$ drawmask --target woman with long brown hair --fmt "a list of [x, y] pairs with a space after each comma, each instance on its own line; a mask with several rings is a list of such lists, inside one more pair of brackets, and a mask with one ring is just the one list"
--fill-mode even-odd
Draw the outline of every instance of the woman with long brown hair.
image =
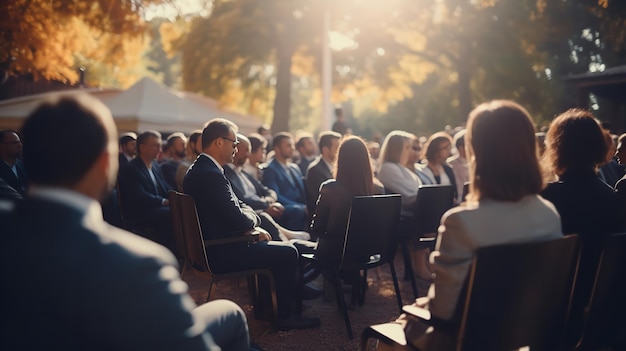
[[319, 242], [315, 255], [327, 259], [336, 259], [340, 257], [352, 200], [356, 196], [364, 196], [383, 193], [381, 184], [373, 176], [368, 149], [361, 138], [353, 136], [349, 136], [342, 140], [338, 150], [338, 155], [335, 170], [335, 178], [322, 183], [311, 225], [311, 234], [319, 236]]

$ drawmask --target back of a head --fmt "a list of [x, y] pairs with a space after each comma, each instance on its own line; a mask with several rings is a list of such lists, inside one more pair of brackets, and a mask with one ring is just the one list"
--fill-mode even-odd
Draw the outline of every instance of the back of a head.
[[589, 111], [578, 109], [571, 109], [556, 117], [551, 124], [546, 135], [546, 149], [544, 157], [550, 166], [553, 172], [560, 175], [569, 170], [593, 170], [600, 165], [605, 162], [608, 150], [607, 139], [609, 142], [597, 121]]
[[543, 183], [537, 154], [534, 123], [526, 110], [515, 102], [506, 100], [496, 100], [479, 105], [471, 112], [469, 117], [466, 135], [466, 152], [470, 161], [470, 175], [471, 187], [470, 200], [478, 200], [486, 198], [502, 201], [518, 201], [524, 196], [539, 193], [542, 189]]
[[354, 196], [365, 195], [371, 195], [374, 193], [373, 186], [373, 179], [369, 152], [365, 144], [361, 138], [354, 136], [349, 136], [343, 140], [339, 146], [337, 159], [335, 168], [335, 177], [342, 185], [350, 190]]
[[70, 186], [75, 184], [83, 177], [109, 145], [109, 140], [113, 140], [113, 144], [117, 145], [117, 137], [110, 111], [98, 100], [85, 94], [62, 94], [45, 101], [30, 114], [22, 128], [24, 146], [23, 151], [24, 165], [31, 181], [35, 184], [50, 186]]

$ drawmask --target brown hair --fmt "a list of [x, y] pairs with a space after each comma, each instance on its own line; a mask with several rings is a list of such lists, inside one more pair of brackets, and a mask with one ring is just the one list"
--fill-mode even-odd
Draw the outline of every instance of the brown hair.
[[414, 136], [407, 132], [398, 130], [394, 130], [388, 134], [383, 143], [380, 154], [381, 165], [385, 162], [399, 163], [402, 152], [404, 146], [404, 142], [412, 140]]
[[476, 201], [486, 198], [502, 201], [517, 201], [528, 195], [537, 194], [543, 189], [543, 182], [537, 152], [534, 123], [528, 112], [515, 102], [506, 100], [496, 100], [479, 105], [469, 115], [466, 137], [466, 152], [470, 161], [470, 189], [469, 200]]
[[365, 144], [361, 138], [354, 136], [349, 136], [342, 141], [339, 147], [337, 161], [335, 169], [335, 179], [351, 192], [354, 196], [369, 195], [374, 194], [373, 179], [369, 152]]
[[446, 142], [448, 142], [452, 145], [453, 141], [452, 137], [448, 133], [444, 132], [437, 132], [429, 137], [425, 145], [426, 152], [425, 153], [425, 158], [430, 161], [432, 161], [436, 154], [439, 150], [440, 146]]
[[589, 111], [578, 109], [570, 109], [556, 117], [552, 122], [546, 135], [546, 150], [544, 154], [544, 161], [555, 174], [560, 175], [569, 169], [582, 170], [591, 170], [603, 164], [606, 160], [609, 147], [608, 142], [612, 143], [610, 136], [607, 138], [599, 123]]

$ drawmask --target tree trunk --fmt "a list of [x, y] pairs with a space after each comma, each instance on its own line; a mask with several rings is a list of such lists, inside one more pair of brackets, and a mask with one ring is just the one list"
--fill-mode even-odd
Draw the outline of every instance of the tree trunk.
[[458, 114], [457, 125], [465, 125], [467, 121], [468, 116], [472, 109], [471, 86], [471, 71], [472, 51], [468, 44], [461, 44], [460, 52], [462, 52], [456, 62], [458, 77]]
[[273, 109], [273, 119], [271, 129], [273, 134], [274, 133], [289, 131], [289, 126], [291, 102], [291, 77], [292, 55], [291, 50], [287, 50], [284, 45], [278, 45], [277, 50], [278, 63], [276, 79], [276, 94]]

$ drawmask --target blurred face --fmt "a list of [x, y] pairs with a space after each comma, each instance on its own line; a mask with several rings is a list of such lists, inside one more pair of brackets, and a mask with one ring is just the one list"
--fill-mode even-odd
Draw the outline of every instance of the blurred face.
[[420, 143], [419, 140], [413, 140], [411, 143], [411, 149], [409, 154], [408, 161], [407, 163], [412, 164], [416, 163], [417, 162], [421, 159], [421, 154], [422, 148]]
[[622, 165], [626, 165], [626, 142], [622, 142], [617, 145], [616, 153], [615, 151], [615, 156], [617, 160], [618, 163]]
[[280, 158], [284, 159], [288, 159], [292, 157], [293, 156], [294, 146], [293, 140], [290, 138], [285, 138], [287, 139], [282, 139], [280, 145], [277, 145], [275, 148], [276, 155], [280, 156]]
[[299, 152], [300, 152], [302, 156], [308, 157], [314, 155], [316, 152], [316, 148], [315, 143], [314, 143], [312, 138], [308, 138], [303, 139], [302, 147], [300, 148]]
[[194, 150], [198, 155], [202, 153], [202, 139], [203, 138], [199, 137], [194, 145]]
[[445, 141], [439, 144], [437, 155], [436, 153], [436, 162], [441, 163], [442, 163], [448, 158], [451, 156], [452, 145], [449, 141]]
[[331, 161], [331, 163], [334, 163], [336, 161], [338, 148], [339, 148], [339, 143], [340, 145], [339, 139], [332, 139], [331, 141], [331, 145], [329, 149], [329, 153], [328, 157]]
[[137, 147], [136, 140], [132, 140], [122, 145], [122, 152], [127, 155], [135, 157], [137, 152]]
[[241, 140], [239, 145], [237, 147], [237, 153], [235, 154], [233, 163], [237, 166], [241, 166], [244, 165], [250, 154], [250, 145], [245, 140]]
[[261, 145], [254, 153], [250, 153], [249, 158], [251, 164], [263, 163], [265, 161], [266, 155], [266, 149], [262, 146]]
[[146, 139], [144, 143], [140, 145], [141, 157], [145, 160], [152, 160], [156, 159], [159, 154], [161, 150], [161, 140], [154, 136], [151, 136]]
[[408, 139], [403, 141], [403, 146], [402, 151], [400, 157], [400, 164], [403, 165], [407, 164], [412, 147], [412, 142]]
[[227, 136], [220, 137], [221, 141], [219, 151], [221, 160], [217, 160], [223, 165], [233, 162], [235, 155], [238, 151], [237, 147], [239, 144], [239, 142], [234, 131], [233, 132], [232, 128]]
[[22, 156], [22, 145], [21, 141], [19, 137], [16, 133], [6, 133], [2, 141], [1, 149], [2, 153], [0, 155], [8, 161], [13, 161]]
[[185, 156], [185, 141], [180, 138], [175, 138], [171, 146], [171, 150], [176, 156], [181, 157], [181, 158]]

